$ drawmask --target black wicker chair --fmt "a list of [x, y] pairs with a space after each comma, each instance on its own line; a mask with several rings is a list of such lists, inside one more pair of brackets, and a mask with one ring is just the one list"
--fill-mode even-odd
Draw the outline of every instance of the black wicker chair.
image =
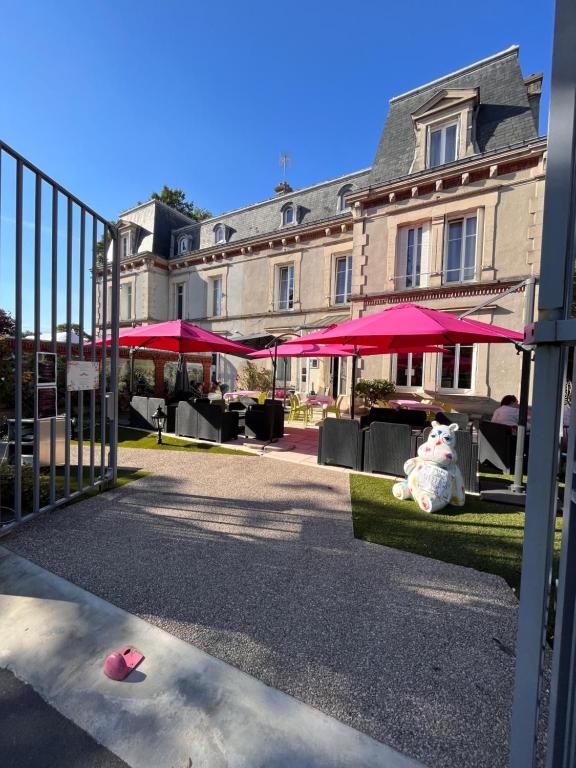
[[489, 421], [480, 421], [478, 428], [478, 436], [479, 458], [480, 463], [487, 461], [502, 472], [510, 474], [514, 472], [516, 445], [516, 436], [511, 426]]
[[350, 419], [328, 418], [319, 426], [318, 457], [318, 464], [342, 466], [361, 471], [363, 462], [363, 450], [364, 434], [358, 422]]
[[284, 437], [284, 411], [281, 401], [266, 400], [264, 404], [255, 404], [248, 408], [245, 415], [245, 436], [261, 440], [267, 440]]
[[225, 411], [223, 400], [217, 400], [209, 403], [196, 401], [192, 405], [193, 410], [197, 411], [197, 433], [194, 437], [214, 442], [225, 442], [238, 438], [238, 424], [239, 420], [238, 413], [233, 411]]
[[239, 432], [244, 433], [245, 427], [245, 418], [247, 410], [246, 405], [238, 401], [228, 403], [228, 407], [229, 411], [236, 412], [238, 415], [238, 426]]
[[[473, 441], [471, 433], [466, 430], [459, 429], [456, 433], [456, 450], [458, 458], [457, 463], [463, 477], [465, 490], [474, 493], [478, 493], [479, 489], [479, 479], [478, 475], [479, 463], [478, 457], [479, 453], [479, 449], [478, 444]], [[428, 438], [430, 431], [428, 427], [416, 441], [416, 447], [419, 448]]]
[[368, 427], [375, 422], [380, 422], [409, 425], [413, 429], [425, 429], [426, 423], [426, 411], [402, 409], [398, 410], [387, 408], [382, 408], [372, 407], [368, 414], [363, 415], [360, 420], [360, 424], [362, 428]]
[[416, 454], [416, 437], [413, 433], [410, 424], [399, 424], [374, 421], [365, 433], [364, 472], [381, 473], [396, 476], [404, 476], [404, 463]]
[[436, 415], [436, 421], [443, 425], [449, 425], [453, 423], [458, 424], [460, 430], [467, 430], [471, 427], [469, 415], [465, 413], [451, 412], [438, 412]]

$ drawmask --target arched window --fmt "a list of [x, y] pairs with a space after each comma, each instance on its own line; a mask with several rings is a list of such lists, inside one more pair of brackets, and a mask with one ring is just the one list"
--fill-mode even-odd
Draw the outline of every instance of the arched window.
[[214, 228], [215, 238], [215, 242], [216, 244], [225, 242], [226, 236], [225, 225], [219, 224]]
[[183, 238], [180, 240], [179, 247], [179, 251], [181, 254], [186, 252], [188, 249], [188, 238]]
[[295, 212], [294, 205], [291, 203], [284, 206], [282, 210], [282, 226], [286, 226], [295, 223]]
[[353, 190], [353, 185], [349, 184], [342, 187], [338, 193], [337, 208], [337, 212], [342, 212], [350, 210], [350, 207], [346, 200], [346, 196]]

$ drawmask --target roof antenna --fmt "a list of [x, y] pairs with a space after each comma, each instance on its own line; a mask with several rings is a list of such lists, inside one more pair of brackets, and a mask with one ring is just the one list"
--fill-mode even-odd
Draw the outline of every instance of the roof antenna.
[[291, 165], [291, 156], [285, 152], [281, 152], [279, 158], [279, 164], [282, 169], [282, 181], [275, 187], [275, 191], [277, 195], [282, 195], [293, 191], [292, 187], [288, 183], [286, 180], [286, 172], [287, 168]]

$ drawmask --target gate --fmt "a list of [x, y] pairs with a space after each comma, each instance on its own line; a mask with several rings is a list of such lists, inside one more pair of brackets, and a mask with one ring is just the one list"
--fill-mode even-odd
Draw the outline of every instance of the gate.
[[116, 227], [0, 140], [0, 536], [43, 513], [64, 505], [92, 488], [103, 488], [117, 481], [117, 377], [119, 297], [119, 262]]

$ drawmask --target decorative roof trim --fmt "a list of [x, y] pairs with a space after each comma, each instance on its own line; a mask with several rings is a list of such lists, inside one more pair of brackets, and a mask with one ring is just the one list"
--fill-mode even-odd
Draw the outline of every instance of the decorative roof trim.
[[390, 104], [394, 103], [407, 97], [418, 93], [429, 88], [434, 85], [439, 84], [447, 80], [467, 73], [497, 60], [505, 58], [512, 55], [517, 55], [519, 50], [519, 45], [512, 45], [509, 48], [452, 72], [394, 97], [389, 100]]
[[[408, 302], [415, 302], [466, 296], [490, 295], [498, 291], [504, 291], [519, 284], [520, 278], [502, 281], [463, 283], [447, 286], [440, 286], [436, 288], [425, 288], [409, 291], [394, 291], [366, 296], [358, 295], [350, 297], [350, 301], [356, 303], [362, 303], [365, 307], [386, 304], [396, 304]], [[519, 292], [523, 291], [525, 287], [518, 287]]]

